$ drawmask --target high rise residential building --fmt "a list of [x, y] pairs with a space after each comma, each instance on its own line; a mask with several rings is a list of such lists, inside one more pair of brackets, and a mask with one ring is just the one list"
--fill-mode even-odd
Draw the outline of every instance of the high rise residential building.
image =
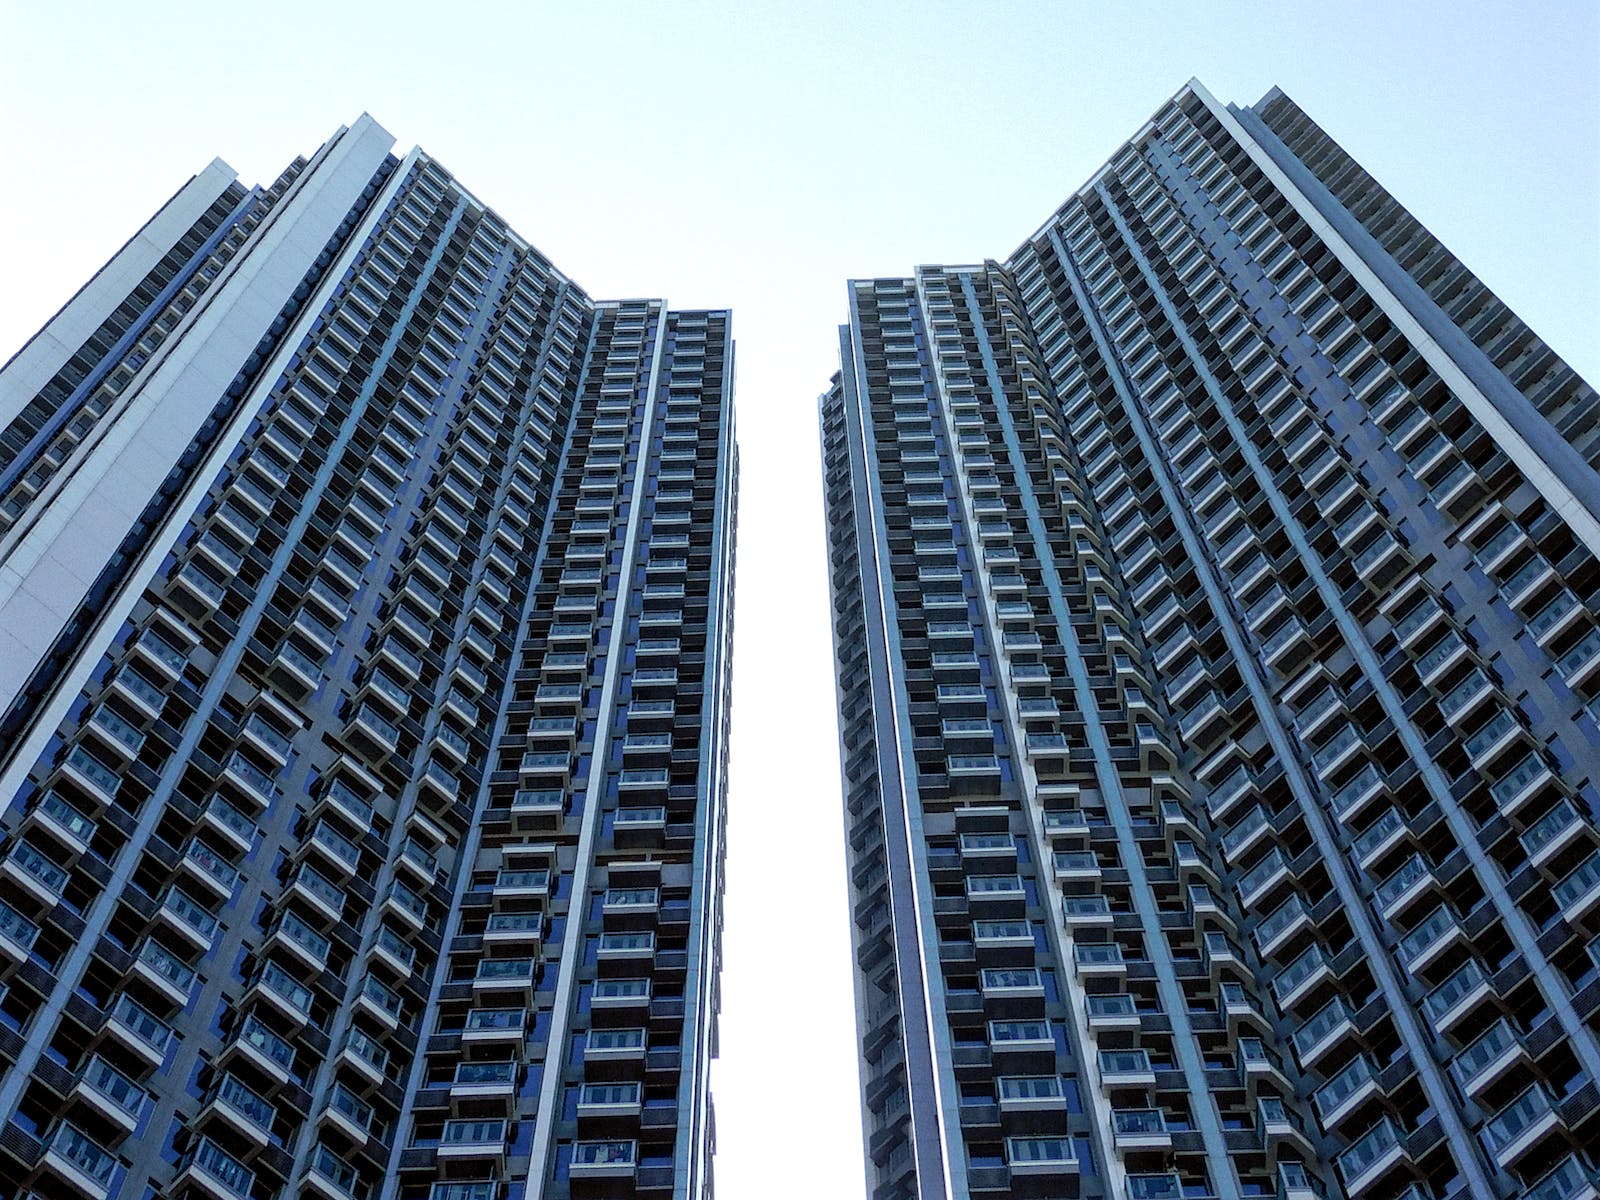
[[1191, 82], [1004, 262], [920, 268], [912, 278], [854, 281], [837, 375], [821, 406], [868, 1181], [873, 1200], [1015, 1197], [1578, 1200], [1596, 1196], [1594, 1141], [1600, 1133], [1600, 474], [1600, 421], [1593, 391], [1288, 98], [1276, 89], [1253, 107], [1224, 106]]
[[0, 373], [0, 1195], [37, 1197], [379, 1200], [522, 1200], [592, 1196], [710, 1197], [713, 1124], [706, 1077], [716, 1045], [736, 480], [730, 316], [647, 300], [594, 301], [421, 151], [391, 154], [392, 138], [365, 116], [266, 188], [245, 186], [219, 161], [189, 181]]

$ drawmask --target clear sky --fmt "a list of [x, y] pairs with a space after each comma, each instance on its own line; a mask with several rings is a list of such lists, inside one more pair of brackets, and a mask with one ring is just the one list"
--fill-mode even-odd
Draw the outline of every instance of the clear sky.
[[1192, 75], [1225, 102], [1253, 103], [1274, 83], [1291, 95], [1585, 376], [1600, 377], [1600, 4], [1525, 0], [1160, 3], [643, 3], [353, 3], [289, 0], [260, 4], [0, 1], [0, 362], [10, 355], [193, 172], [220, 155], [248, 182], [263, 182], [367, 109], [407, 148], [418, 142], [596, 297], [666, 295], [675, 305], [733, 307], [742, 456], [731, 812], [721, 1060], [715, 1071], [719, 1192], [732, 1200], [848, 1200], [863, 1194], [815, 403], [835, 367], [847, 277], [908, 273], [917, 263], [1004, 257]]

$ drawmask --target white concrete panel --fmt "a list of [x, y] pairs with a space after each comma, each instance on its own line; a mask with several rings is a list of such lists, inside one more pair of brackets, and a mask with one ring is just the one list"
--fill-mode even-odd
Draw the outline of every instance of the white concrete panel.
[[[7, 663], [0, 670], [0, 711], [11, 703], [34, 665], [86, 594], [87, 586], [130, 529], [149, 496], [170, 471], [234, 376], [388, 153], [394, 139], [366, 116], [322, 151], [199, 304], [183, 337], [166, 343], [121, 398], [121, 411], [95, 428], [81, 458], [38, 513], [0, 549], [6, 571], [0, 571], [0, 627], [33, 646], [33, 662]], [[52, 629], [37, 610], [41, 596], [29, 592], [45, 577]], [[179, 507], [191, 512], [213, 471], [207, 469], [196, 478], [196, 495]], [[147, 555], [148, 569], [126, 586], [142, 589], [161, 554]], [[99, 654], [104, 639], [96, 638], [81, 653]], [[246, 404], [259, 406], [269, 390], [263, 386]], [[236, 439], [248, 423], [238, 419], [228, 435]], [[305, 332], [299, 327], [286, 336], [291, 347]], [[303, 310], [302, 324], [315, 318], [315, 304]], [[179, 523], [166, 529], [170, 539], [182, 528]], [[80, 565], [68, 573], [66, 562]]]
[[43, 328], [0, 371], [0, 428], [9, 424], [29, 401], [38, 393], [194, 223], [236, 179], [236, 173], [221, 159], [217, 159], [183, 186]]

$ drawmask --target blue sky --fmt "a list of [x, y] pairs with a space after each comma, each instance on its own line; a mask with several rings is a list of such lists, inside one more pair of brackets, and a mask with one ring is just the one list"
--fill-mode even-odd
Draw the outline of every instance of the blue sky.
[[1600, 377], [1600, 6], [1585, 2], [1101, 3], [542, 3], [86, 3], [53, 6], [7, 0], [0, 12], [0, 360], [10, 355], [186, 177], [220, 154], [250, 182], [263, 182], [366, 109], [406, 147], [418, 142], [595, 296], [665, 295], [678, 305], [732, 306], [738, 347], [738, 417], [743, 456], [723, 1054], [716, 1072], [719, 1185], [729, 1197], [858, 1197], [862, 1190], [814, 402], [835, 366], [847, 277], [907, 273], [918, 263], [1004, 257], [1192, 75], [1224, 101], [1252, 103], [1275, 83], [1286, 90], [1587, 378]]

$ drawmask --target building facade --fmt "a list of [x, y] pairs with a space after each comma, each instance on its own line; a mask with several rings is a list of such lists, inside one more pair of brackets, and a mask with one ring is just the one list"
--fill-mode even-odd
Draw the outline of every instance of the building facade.
[[192, 179], [0, 373], [0, 1193], [12, 1196], [509, 1200], [593, 1196], [710, 1197], [713, 1126], [707, 1075], [716, 1046], [737, 453], [728, 313], [592, 300], [424, 153], [392, 154], [392, 138], [365, 116], [265, 189], [243, 186], [220, 161]]
[[840, 372], [820, 401], [869, 1191], [874, 1200], [1025, 1196], [1411, 1199], [1593, 1198], [1600, 1117], [1600, 474], [1596, 394], [1281, 92], [1250, 108], [1224, 106], [1191, 82], [1007, 260], [852, 283]]

